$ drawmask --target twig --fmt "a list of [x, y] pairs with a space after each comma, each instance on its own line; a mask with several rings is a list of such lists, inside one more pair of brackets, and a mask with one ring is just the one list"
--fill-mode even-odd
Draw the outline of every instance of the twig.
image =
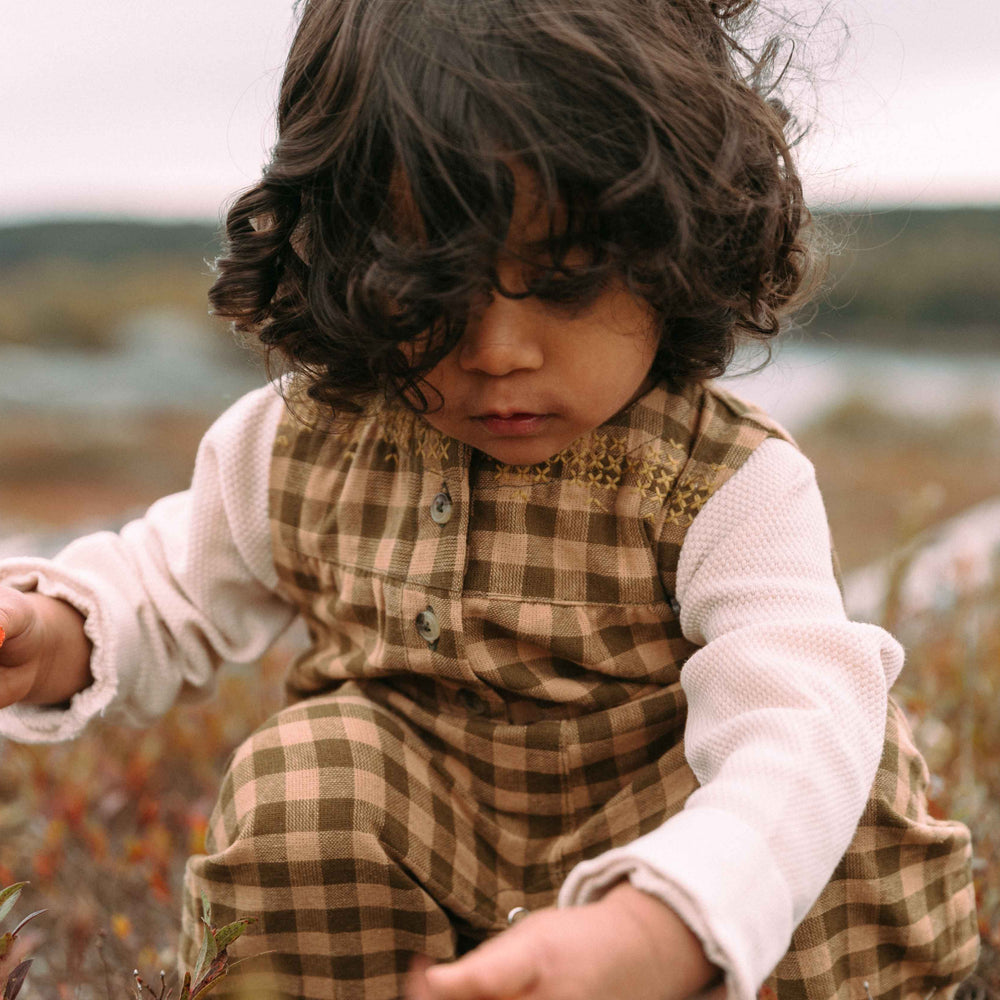
[[104, 951], [104, 944], [106, 932], [103, 928], [97, 931], [97, 942], [96, 946], [102, 965], [104, 975], [107, 1000], [113, 1000], [111, 986], [110, 975], [106, 958]]

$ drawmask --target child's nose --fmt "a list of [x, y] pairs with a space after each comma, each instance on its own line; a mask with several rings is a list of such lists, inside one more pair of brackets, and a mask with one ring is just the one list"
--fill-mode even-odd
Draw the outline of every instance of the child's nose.
[[495, 294], [487, 303], [470, 315], [465, 332], [459, 344], [459, 363], [463, 369], [499, 377], [521, 370], [537, 370], [543, 364], [543, 353], [540, 341], [533, 331], [523, 306], [523, 300], [513, 300]]

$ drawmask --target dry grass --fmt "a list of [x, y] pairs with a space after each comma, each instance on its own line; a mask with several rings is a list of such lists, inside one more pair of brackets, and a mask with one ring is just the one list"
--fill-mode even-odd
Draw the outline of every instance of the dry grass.
[[[281, 702], [281, 654], [267, 658], [259, 669], [226, 671], [219, 697], [204, 706], [181, 706], [143, 734], [103, 727], [72, 744], [43, 748], [6, 745], [0, 758], [0, 885], [29, 879], [27, 908], [49, 907], [49, 912], [31, 924], [35, 958], [25, 995], [85, 1000], [134, 996], [133, 967], [152, 981], [173, 965], [182, 867], [187, 854], [198, 849], [226, 758], [234, 747]], [[983, 1000], [1000, 1000], [1000, 622], [997, 617], [998, 593], [962, 597], [930, 619], [896, 623], [908, 650], [908, 666], [897, 692], [911, 715], [934, 776], [934, 808], [970, 824], [977, 842], [977, 883], [984, 948], [982, 967], [965, 994]], [[843, 563], [847, 569], [889, 551], [912, 527], [912, 514], [929, 481], [939, 484], [938, 518], [1000, 493], [999, 429], [982, 415], [962, 415], [948, 426], [891, 421], [854, 402], [802, 437], [802, 444], [817, 464]], [[0, 525], [14, 517], [48, 527], [77, 522], [81, 516], [118, 518], [123, 511], [186, 485], [197, 440], [209, 416], [139, 422], [126, 429], [54, 422], [33, 418], [0, 424]]]
[[150, 254], [132, 256], [128, 261], [94, 262], [51, 258], [0, 269], [0, 342], [29, 344], [35, 347], [63, 347], [104, 350], [116, 347], [115, 335], [122, 321], [141, 312], [165, 306], [199, 324], [209, 323], [223, 341], [229, 339], [224, 323], [206, 318], [206, 296], [213, 279], [207, 264], [192, 255]]
[[239, 742], [281, 704], [283, 661], [275, 654], [253, 669], [226, 668], [215, 701], [197, 706], [178, 706], [154, 727], [142, 733], [103, 725], [73, 743], [42, 747], [6, 745], [0, 763], [0, 886], [26, 880], [25, 909], [47, 908], [47, 914], [32, 923], [30, 994], [49, 1000], [109, 1000], [136, 996], [132, 970], [138, 968], [147, 982], [158, 982], [160, 970], [167, 970], [169, 983], [175, 967], [183, 865], [188, 854], [202, 850], [206, 823], [227, 757]]
[[[961, 401], [956, 401], [956, 413], [949, 421], [890, 416], [868, 400], [852, 398], [841, 405], [820, 422], [797, 436], [801, 448], [814, 461], [841, 563], [846, 571], [887, 555], [916, 530], [924, 526], [928, 515], [941, 522], [1000, 494], [1000, 428], [994, 415], [980, 410], [961, 410]], [[924, 510], [927, 499], [933, 498], [933, 511]]]
[[896, 689], [899, 700], [915, 723], [915, 738], [924, 753], [932, 776], [929, 808], [934, 816], [959, 819], [972, 829], [974, 841], [974, 870], [983, 950], [979, 970], [969, 985], [968, 996], [988, 1000], [1000, 999], [1000, 615], [1000, 577], [991, 592], [960, 596], [948, 610], [898, 623], [894, 630], [907, 649], [907, 667]]
[[123, 421], [121, 417], [90, 412], [69, 415], [33, 410], [5, 412], [0, 427], [0, 531], [8, 534], [20, 526], [38, 529], [62, 528], [81, 522], [116, 521], [126, 512], [146, 507], [159, 497], [187, 488], [198, 443], [213, 418], [212, 414], [170, 412], [142, 414]]

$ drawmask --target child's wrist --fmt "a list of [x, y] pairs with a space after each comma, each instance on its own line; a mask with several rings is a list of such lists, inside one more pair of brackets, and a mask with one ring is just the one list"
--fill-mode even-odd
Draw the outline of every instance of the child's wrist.
[[601, 903], [617, 910], [616, 916], [632, 925], [648, 944], [648, 952], [667, 986], [665, 996], [688, 997], [701, 993], [722, 980], [724, 972], [708, 959], [701, 941], [671, 907], [652, 895], [634, 887], [630, 882], [624, 880], [617, 884], [602, 898]]

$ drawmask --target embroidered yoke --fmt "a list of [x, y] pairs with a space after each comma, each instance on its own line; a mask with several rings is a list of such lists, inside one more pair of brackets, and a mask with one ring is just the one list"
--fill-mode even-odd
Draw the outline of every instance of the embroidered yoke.
[[[684, 758], [685, 697], [679, 681], [684, 662], [697, 649], [681, 632], [674, 588], [681, 545], [698, 511], [766, 438], [787, 434], [766, 416], [708, 385], [674, 394], [660, 387], [543, 465], [507, 467], [443, 435], [402, 407], [389, 406], [340, 425], [288, 418], [275, 438], [270, 497], [274, 557], [282, 588], [303, 614], [312, 642], [288, 674], [293, 704], [247, 742], [234, 759], [211, 825], [208, 854], [189, 866], [186, 927], [191, 932], [199, 891], [209, 892], [219, 920], [258, 911], [271, 955], [272, 987], [286, 996], [330, 997], [375, 998], [398, 997], [411, 953], [445, 959], [503, 929], [510, 908], [550, 906], [571, 867], [656, 828], [680, 809], [698, 783]], [[877, 982], [877, 997], [947, 996], [975, 962], [977, 940], [966, 828], [928, 819], [924, 795], [926, 771], [897, 708], [890, 702], [883, 762], [854, 842], [762, 993], [790, 998], [864, 1000], [863, 981]]]

